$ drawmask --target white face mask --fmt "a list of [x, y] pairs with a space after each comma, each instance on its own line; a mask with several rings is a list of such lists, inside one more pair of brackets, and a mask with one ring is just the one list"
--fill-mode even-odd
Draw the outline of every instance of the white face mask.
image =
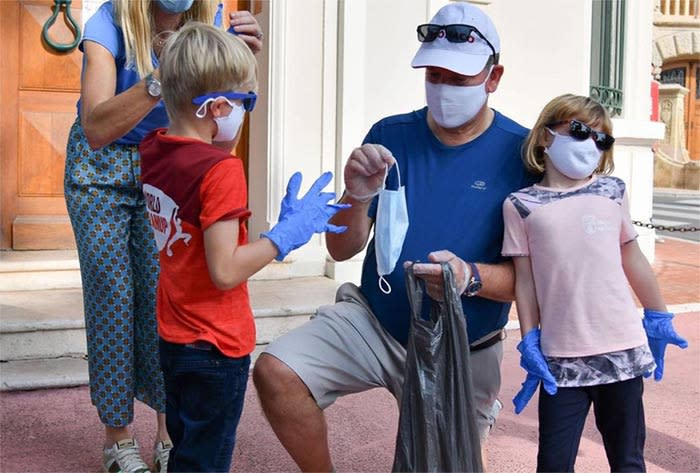
[[487, 100], [487, 93], [485, 89], [485, 84], [491, 73], [492, 67], [490, 67], [484, 83], [472, 86], [458, 86], [442, 84], [434, 84], [425, 80], [426, 99], [430, 113], [437, 124], [444, 128], [456, 128], [473, 119], [481, 109]]
[[547, 131], [554, 136], [553, 142], [545, 151], [548, 155], [553, 166], [560, 172], [571, 179], [578, 180], [586, 178], [593, 174], [599, 163], [603, 153], [596, 146], [593, 140], [589, 138], [582, 141], [580, 141], [570, 136], [556, 133], [547, 128]]
[[[386, 294], [391, 293], [391, 287], [384, 276], [393, 272], [402, 250], [404, 241], [409, 224], [405, 192], [405, 187], [401, 186], [400, 173], [398, 190], [388, 190], [385, 183], [379, 194], [374, 236], [377, 270], [379, 277], [379, 289]], [[397, 162], [396, 169], [398, 174], [399, 170]]]
[[220, 98], [224, 98], [232, 108], [228, 116], [220, 117], [212, 117], [217, 125], [217, 134], [211, 139], [216, 142], [224, 142], [233, 140], [238, 133], [238, 131], [244, 120], [245, 110], [242, 105], [234, 103], [223, 97], [211, 98], [202, 103], [195, 113], [198, 118], [202, 118], [206, 116], [208, 104]]

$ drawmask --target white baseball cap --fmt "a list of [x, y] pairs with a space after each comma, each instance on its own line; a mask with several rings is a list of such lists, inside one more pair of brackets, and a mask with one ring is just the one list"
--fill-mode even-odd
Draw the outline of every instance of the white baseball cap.
[[[472, 76], [480, 73], [484, 68], [489, 57], [495, 53], [500, 53], [500, 40], [494, 24], [488, 16], [480, 9], [466, 2], [452, 2], [440, 9], [430, 21], [430, 25], [442, 26], [455, 25], [466, 25], [475, 28], [470, 33], [466, 42], [457, 43], [448, 41], [448, 31], [442, 28], [432, 28], [432, 33], [438, 35], [433, 41], [423, 42], [412, 61], [411, 66], [415, 68], [419, 68], [432, 66], [439, 67], [464, 75]], [[420, 34], [421, 24], [418, 28]]]

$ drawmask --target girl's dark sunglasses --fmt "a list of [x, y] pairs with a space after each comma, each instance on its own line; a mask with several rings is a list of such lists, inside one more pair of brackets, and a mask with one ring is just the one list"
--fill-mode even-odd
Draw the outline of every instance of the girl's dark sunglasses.
[[569, 135], [582, 142], [592, 136], [593, 139], [597, 148], [602, 151], [607, 151], [613, 146], [615, 139], [611, 136], [603, 132], [596, 131], [587, 125], [577, 120], [572, 120], [568, 121], [564, 121], [554, 122], [547, 125], [549, 127], [557, 126], [565, 123], [569, 123]]
[[439, 37], [445, 37], [449, 42], [456, 43], [467, 43], [472, 32], [476, 33], [480, 38], [484, 40], [492, 51], [492, 55], [496, 56], [495, 49], [489, 40], [474, 26], [462, 24], [439, 25], [433, 24], [422, 24], [417, 27], [418, 38], [419, 42], [431, 42], [435, 40]]
[[257, 95], [253, 92], [246, 93], [232, 92], [215, 92], [193, 98], [192, 103], [196, 105], [200, 105], [209, 99], [215, 99], [222, 96], [231, 100], [241, 100], [245, 111], [250, 112], [254, 109], [256, 103]]

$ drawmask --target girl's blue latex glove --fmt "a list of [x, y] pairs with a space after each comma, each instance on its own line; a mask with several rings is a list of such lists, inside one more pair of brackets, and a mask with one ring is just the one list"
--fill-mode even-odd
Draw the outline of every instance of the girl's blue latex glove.
[[517, 393], [513, 400], [515, 408], [515, 413], [518, 414], [523, 410], [534, 394], [540, 381], [542, 381], [546, 392], [552, 395], [556, 394], [557, 390], [556, 380], [550, 371], [541, 349], [540, 342], [540, 329], [536, 328], [529, 331], [523, 338], [517, 347], [521, 354], [520, 366], [528, 372], [525, 380], [522, 384], [521, 390]]
[[[656, 364], [654, 372], [654, 380], [659, 381], [663, 378], [665, 352], [667, 344], [673, 344], [683, 349], [687, 348], [688, 344], [686, 340], [677, 334], [672, 324], [673, 313], [656, 311], [644, 308], [644, 314], [643, 325], [647, 336], [649, 345]], [[645, 373], [645, 377], [649, 377], [651, 373]]]
[[332, 180], [332, 172], [327, 172], [321, 175], [301, 199], [297, 198], [302, 180], [302, 173], [296, 172], [290, 179], [287, 186], [287, 192], [281, 203], [281, 209], [278, 223], [269, 231], [260, 235], [271, 240], [279, 250], [277, 260], [282, 261], [289, 252], [302, 246], [309, 241], [314, 234], [323, 232], [340, 233], [344, 232], [348, 227], [329, 224], [328, 220], [341, 209], [349, 208], [350, 204], [329, 204], [328, 202], [335, 199], [336, 195], [334, 192], [320, 192]]

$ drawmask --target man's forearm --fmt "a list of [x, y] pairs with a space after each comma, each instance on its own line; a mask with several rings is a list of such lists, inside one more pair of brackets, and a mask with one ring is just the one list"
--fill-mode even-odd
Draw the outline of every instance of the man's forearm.
[[515, 296], [515, 278], [513, 265], [511, 261], [495, 264], [476, 263], [482, 280], [482, 287], [478, 294], [481, 297], [503, 302], [510, 302], [514, 300]]
[[361, 202], [344, 194], [339, 201], [341, 203], [347, 203], [353, 205], [350, 208], [339, 211], [335, 216], [331, 218], [330, 223], [339, 226], [346, 226], [347, 230], [341, 234], [330, 233], [326, 233], [326, 243], [328, 251], [332, 258], [337, 261], [343, 261], [351, 258], [363, 250], [368, 240], [369, 232], [373, 221], [366, 215], [371, 201], [366, 202]]

